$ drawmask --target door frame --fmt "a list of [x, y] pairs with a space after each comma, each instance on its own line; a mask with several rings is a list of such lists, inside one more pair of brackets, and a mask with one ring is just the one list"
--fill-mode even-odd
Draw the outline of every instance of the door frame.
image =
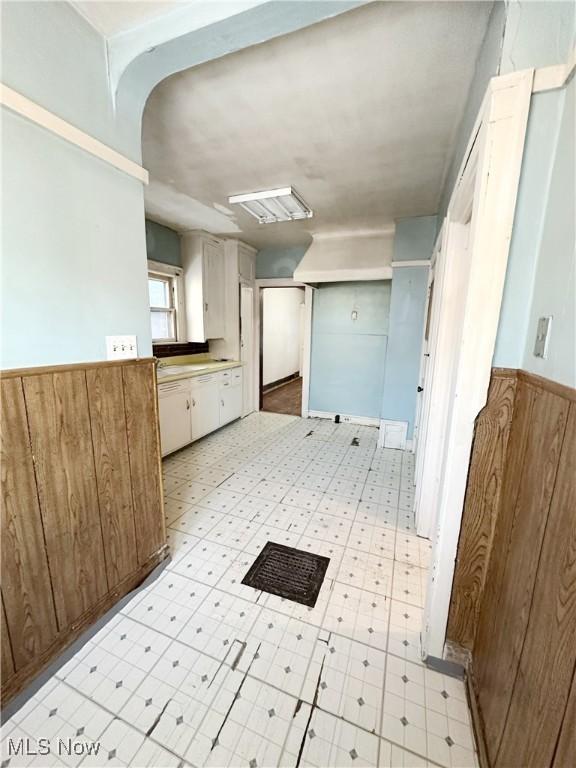
[[304, 288], [304, 345], [302, 367], [302, 397], [301, 410], [303, 418], [308, 418], [309, 412], [310, 367], [311, 351], [312, 313], [313, 295], [314, 289], [309, 285], [290, 278], [269, 278], [255, 280], [254, 303], [254, 390], [254, 410], [260, 411], [260, 390], [262, 357], [261, 342], [262, 337], [261, 314], [262, 288], [280, 288], [284, 287], [297, 288]]
[[[418, 380], [418, 386], [423, 386], [423, 392], [417, 394], [418, 399], [414, 428], [413, 443], [413, 450], [415, 454], [414, 503], [415, 518], [418, 535], [423, 535], [428, 539], [429, 533], [422, 533], [419, 527], [419, 496], [423, 466], [423, 460], [430, 409], [430, 396], [431, 390], [430, 381], [435, 353], [434, 305], [434, 300], [438, 301], [439, 286], [438, 273], [439, 256], [444, 230], [444, 222], [437, 237], [432, 254], [428, 276], [428, 284], [422, 336], [422, 345], [420, 369]], [[428, 330], [428, 338], [425, 337]]]
[[[250, 305], [251, 311], [251, 320], [250, 347], [246, 368], [250, 370], [243, 383], [245, 388], [248, 382], [252, 391], [248, 392], [248, 397], [245, 399], [243, 391], [242, 417], [245, 417], [254, 411], [254, 355], [254, 325], [255, 321], [254, 314], [254, 295], [255, 291], [254, 282], [240, 278], [238, 285], [239, 299], [240, 337], [239, 341], [240, 345], [240, 352], [239, 357], [242, 362], [244, 331], [242, 321], [242, 309], [243, 305], [242, 298], [242, 293], [243, 289], [249, 289], [252, 293], [252, 297]], [[246, 400], [249, 404], [247, 409], [245, 408]]]
[[[423, 450], [423, 475], [418, 492], [424, 497], [429, 487], [433, 492], [430, 514], [432, 522], [432, 562], [429, 574], [422, 635], [422, 656], [443, 658], [449, 607], [475, 421], [486, 402], [499, 319], [534, 75], [534, 69], [493, 78], [490, 82], [465, 153], [449, 204], [439, 258], [442, 283], [439, 299], [433, 309], [437, 314], [436, 354], [430, 378], [431, 394], [430, 413], [440, 414], [440, 419], [429, 425]], [[466, 291], [455, 290], [455, 281], [465, 273]], [[455, 321], [459, 324], [456, 349], [450, 331]], [[459, 272], [460, 264], [455, 260], [466, 258], [465, 272]]]

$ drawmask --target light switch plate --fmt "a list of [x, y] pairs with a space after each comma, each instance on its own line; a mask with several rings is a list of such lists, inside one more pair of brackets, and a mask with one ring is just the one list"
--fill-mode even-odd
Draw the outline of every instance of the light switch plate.
[[534, 348], [534, 356], [542, 358], [546, 358], [550, 334], [552, 317], [553, 316], [539, 317]]
[[137, 358], [138, 354], [137, 347], [137, 337], [134, 335], [121, 335], [117, 336], [106, 336], [106, 348], [108, 360], [127, 359]]

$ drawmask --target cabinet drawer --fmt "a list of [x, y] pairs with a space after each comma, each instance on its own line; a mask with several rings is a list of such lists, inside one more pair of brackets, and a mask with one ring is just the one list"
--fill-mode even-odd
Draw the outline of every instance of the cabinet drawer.
[[189, 392], [190, 388], [190, 380], [180, 380], [176, 381], [163, 383], [158, 383], [158, 393], [159, 397], [163, 397], [178, 392]]
[[208, 374], [196, 377], [191, 380], [191, 389], [193, 390], [196, 388], [209, 386], [217, 382], [217, 375], [213, 374]]

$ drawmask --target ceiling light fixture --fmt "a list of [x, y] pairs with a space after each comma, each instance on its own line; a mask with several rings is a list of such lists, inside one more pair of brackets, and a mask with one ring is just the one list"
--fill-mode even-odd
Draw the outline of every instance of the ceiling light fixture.
[[291, 186], [277, 189], [231, 196], [227, 199], [230, 204], [239, 204], [262, 224], [305, 219], [313, 216], [313, 212]]

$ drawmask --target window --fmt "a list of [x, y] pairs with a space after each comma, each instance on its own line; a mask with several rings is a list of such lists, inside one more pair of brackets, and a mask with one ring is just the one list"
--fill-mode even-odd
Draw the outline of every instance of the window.
[[185, 330], [181, 325], [184, 320], [183, 281], [181, 268], [149, 260], [148, 265], [148, 285], [151, 322], [152, 339], [154, 343], [176, 342], [185, 339]]
[[148, 276], [148, 284], [151, 319], [152, 338], [154, 342], [161, 341], [176, 341], [176, 312], [174, 304], [174, 289], [172, 277], [150, 272]]

